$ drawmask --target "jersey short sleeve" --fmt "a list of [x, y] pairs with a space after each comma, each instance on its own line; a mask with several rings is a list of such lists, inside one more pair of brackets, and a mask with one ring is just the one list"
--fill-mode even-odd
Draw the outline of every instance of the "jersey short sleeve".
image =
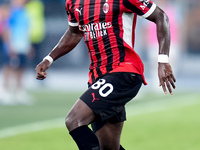
[[70, 26], [78, 26], [79, 25], [78, 22], [75, 17], [72, 10], [72, 1], [70, 0], [66, 0], [66, 11], [68, 15], [68, 21]]
[[146, 18], [150, 16], [154, 11], [156, 8], [156, 4], [154, 3], [150, 0], [123, 0], [123, 5], [130, 10], [140, 16]]

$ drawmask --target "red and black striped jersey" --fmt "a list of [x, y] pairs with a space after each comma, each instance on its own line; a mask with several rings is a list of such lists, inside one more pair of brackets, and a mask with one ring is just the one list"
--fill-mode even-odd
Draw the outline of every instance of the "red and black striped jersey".
[[146, 84], [143, 73], [144, 71], [144, 67], [142, 61], [139, 56], [134, 50], [135, 30], [137, 15], [141, 16], [145, 18], [152, 14], [156, 7], [156, 6], [152, 1], [148, 0], [66, 0], [66, 8], [68, 16], [69, 26], [79, 26], [79, 29], [83, 32], [84, 38], [86, 44], [88, 49], [91, 62], [90, 66], [89, 79], [89, 83], [93, 83], [97, 78], [107, 73], [118, 72], [131, 72], [141, 74], [143, 77], [144, 83]]

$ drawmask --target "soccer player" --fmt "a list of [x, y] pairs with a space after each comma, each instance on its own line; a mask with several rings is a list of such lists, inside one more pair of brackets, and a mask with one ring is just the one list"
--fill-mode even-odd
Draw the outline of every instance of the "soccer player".
[[[89, 76], [89, 87], [86, 91], [76, 102], [68, 114], [65, 122], [70, 134], [73, 138], [80, 150], [121, 150], [125, 149], [120, 144], [120, 137], [124, 121], [126, 121], [125, 104], [136, 96], [143, 82], [145, 85], [146, 83], [143, 73], [144, 70], [142, 61], [138, 55], [134, 50], [134, 33], [137, 15], [147, 19], [155, 23], [157, 28], [157, 36], [159, 45], [158, 60], [158, 73], [160, 84], [167, 95], [167, 88], [170, 94], [172, 94], [172, 88], [175, 88], [175, 78], [168, 60], [170, 48], [170, 30], [168, 18], [167, 16], [156, 4], [149, 0], [66, 0], [66, 7], [69, 23], [69, 28], [63, 35], [58, 43], [36, 68], [36, 78], [41, 80], [46, 78], [46, 70], [50, 67], [51, 63], [69, 52], [78, 44], [83, 36], [88, 49], [91, 62]], [[93, 131], [87, 127], [91, 123]]]

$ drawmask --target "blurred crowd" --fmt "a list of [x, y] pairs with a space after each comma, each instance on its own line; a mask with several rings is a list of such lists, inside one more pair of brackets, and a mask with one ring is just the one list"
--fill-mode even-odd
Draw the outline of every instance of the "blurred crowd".
[[[65, 13], [65, 0], [0, 0], [0, 67], [1, 71], [0, 94], [0, 104], [27, 104], [31, 103], [31, 99], [24, 88], [22, 79], [26, 68], [34, 68], [35, 66], [53, 47], [67, 28], [67, 16]], [[200, 0], [152, 0], [167, 13], [169, 17], [171, 29], [171, 47], [170, 60], [176, 73], [178, 69], [178, 62], [183, 54], [200, 56], [200, 37], [199, 39], [200, 31]], [[139, 53], [143, 60], [147, 62], [146, 66], [147, 70], [155, 70], [157, 66], [156, 67], [158, 45], [155, 32], [155, 25], [142, 19], [138, 19], [138, 23], [137, 25], [135, 50]], [[59, 67], [65, 66], [62, 64], [70, 64], [72, 67], [77, 65], [80, 67], [85, 64], [86, 59], [89, 60], [85, 49], [85, 52], [77, 51], [70, 53], [71, 57], [67, 57]], [[157, 76], [154, 71], [149, 71], [148, 73], [152, 78], [151, 82], [157, 86]], [[85, 48], [82, 41], [81, 43], [81, 49]]]
[[2, 84], [0, 87], [0, 102], [6, 104], [27, 104], [31, 103], [30, 97], [24, 88], [22, 78], [23, 80], [23, 75], [28, 61], [35, 58], [36, 52], [44, 38], [45, 25], [44, 22], [44, 15], [43, 13], [44, 9], [43, 5], [40, 1], [36, 0], [13, 0], [4, 2], [0, 6], [0, 25], [1, 57], [3, 66], [1, 71], [2, 75]]

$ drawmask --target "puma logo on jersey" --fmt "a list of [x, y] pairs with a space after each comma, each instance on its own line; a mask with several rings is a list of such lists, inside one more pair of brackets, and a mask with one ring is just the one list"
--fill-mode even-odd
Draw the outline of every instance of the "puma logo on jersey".
[[81, 11], [82, 9], [81, 7], [80, 11], [77, 7], [75, 10], [75, 11], [79, 12], [79, 15], [82, 15]]

